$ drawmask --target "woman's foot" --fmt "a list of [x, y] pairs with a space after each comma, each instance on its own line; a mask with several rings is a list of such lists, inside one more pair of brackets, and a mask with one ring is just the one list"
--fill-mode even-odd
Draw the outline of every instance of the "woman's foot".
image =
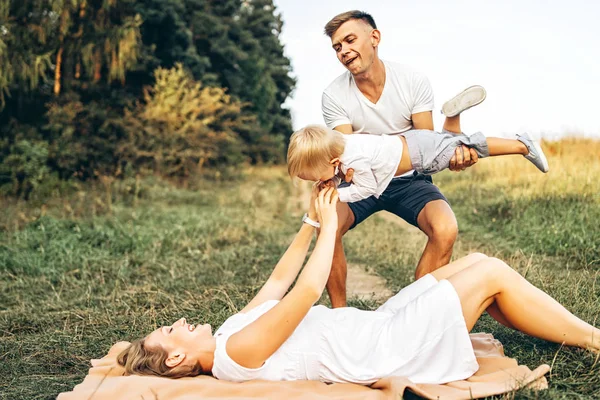
[[468, 109], [479, 104], [485, 100], [486, 96], [486, 90], [481, 86], [475, 85], [470, 87], [469, 87], [454, 97], [443, 104], [441, 111], [447, 117], [454, 117]]
[[521, 142], [526, 146], [528, 150], [528, 154], [525, 154], [524, 157], [535, 165], [541, 172], [547, 173], [549, 169], [549, 165], [541, 147], [538, 143], [531, 139], [531, 137], [526, 133], [521, 135], [517, 134], [517, 139]]
[[589, 341], [590, 343], [586, 346], [587, 350], [591, 351], [596, 354], [600, 354], [600, 329], [596, 328], [594, 328], [594, 330]]

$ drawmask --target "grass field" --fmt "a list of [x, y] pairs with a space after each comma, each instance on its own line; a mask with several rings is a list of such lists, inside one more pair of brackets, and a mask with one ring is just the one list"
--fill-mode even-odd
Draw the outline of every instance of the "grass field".
[[[216, 327], [244, 305], [264, 281], [298, 227], [303, 210], [299, 203], [300, 189], [292, 186], [281, 167], [247, 169], [237, 180], [204, 180], [181, 189], [156, 179], [116, 181], [109, 193], [102, 187], [81, 186], [41, 204], [2, 200], [0, 215], [0, 399], [49, 399], [81, 382], [89, 367], [89, 359], [101, 357], [115, 341], [137, 338], [158, 326], [185, 315], [191, 322], [206, 321]], [[599, 142], [570, 140], [546, 145], [552, 171], [544, 176], [519, 157], [484, 161], [464, 173], [441, 173], [434, 179], [452, 203], [461, 231], [455, 250], [455, 258], [476, 250], [501, 257], [583, 319], [600, 326], [600, 182]], [[515, 333], [484, 316], [475, 330], [490, 331], [503, 342], [506, 353], [532, 368], [544, 362], [553, 366], [549, 378], [550, 389], [542, 393], [516, 393], [515, 398], [571, 399], [600, 397], [600, 359], [582, 350], [564, 348]], [[347, 251], [350, 261], [366, 266], [385, 278], [390, 289], [396, 290], [409, 283], [424, 243], [424, 235], [379, 217], [370, 219], [345, 237]], [[376, 301], [351, 300], [351, 304], [374, 308]]]

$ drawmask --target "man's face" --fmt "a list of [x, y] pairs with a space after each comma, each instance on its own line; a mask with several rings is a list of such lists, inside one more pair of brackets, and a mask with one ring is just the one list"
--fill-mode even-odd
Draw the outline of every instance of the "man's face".
[[379, 42], [379, 33], [362, 20], [349, 20], [339, 27], [332, 37], [332, 46], [336, 53], [338, 60], [355, 76], [359, 75], [367, 71], [372, 64], [375, 57], [376, 48]]

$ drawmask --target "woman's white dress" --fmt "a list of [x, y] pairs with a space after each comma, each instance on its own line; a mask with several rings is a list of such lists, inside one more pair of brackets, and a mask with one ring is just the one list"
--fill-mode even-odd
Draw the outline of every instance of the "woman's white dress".
[[376, 311], [366, 311], [353, 308], [341, 308], [331, 309], [324, 306], [314, 306], [287, 341], [259, 368], [245, 368], [233, 361], [226, 352], [226, 344], [229, 337], [255, 320], [277, 304], [278, 300], [270, 300], [245, 313], [239, 313], [232, 316], [215, 332], [216, 347], [212, 373], [219, 379], [238, 382], [256, 379], [279, 381], [288, 380], [317, 380], [327, 382], [352, 382], [362, 384], [369, 384], [387, 376], [404, 376], [416, 383], [444, 383], [467, 378], [477, 371], [478, 367], [462, 312], [460, 301], [454, 287], [446, 280], [438, 281], [429, 274], [400, 291]]

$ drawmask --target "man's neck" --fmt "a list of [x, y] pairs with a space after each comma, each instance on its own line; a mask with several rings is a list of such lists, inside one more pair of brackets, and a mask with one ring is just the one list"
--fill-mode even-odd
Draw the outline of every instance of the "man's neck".
[[385, 66], [379, 58], [376, 58], [372, 64], [371, 68], [363, 73], [354, 77], [357, 86], [364, 96], [368, 98], [372, 103], [377, 103], [382, 94], [386, 79], [386, 75]]

